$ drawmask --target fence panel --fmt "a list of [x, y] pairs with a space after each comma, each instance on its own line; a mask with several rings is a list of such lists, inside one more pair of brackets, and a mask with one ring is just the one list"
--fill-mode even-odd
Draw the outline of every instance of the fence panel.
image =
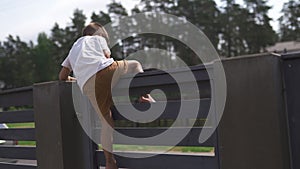
[[[0, 123], [12, 124], [9, 126], [22, 126], [15, 128], [4, 128], [0, 129], [0, 140], [11, 143], [15, 143], [15, 141], [21, 142], [22, 141], [35, 141], [35, 128], [21, 127], [28, 123], [32, 123], [29, 125], [34, 126], [34, 112], [32, 108], [33, 104], [33, 99], [32, 87], [23, 87], [21, 88], [2, 91], [0, 93], [0, 107], [2, 110], [0, 113]], [[36, 161], [36, 151], [35, 146], [29, 146], [7, 145], [0, 145], [0, 168], [7, 169], [35, 169], [38, 167], [34, 164], [30, 165], [15, 163], [21, 160], [25, 160]], [[6, 162], [9, 161], [10, 163]]]
[[[175, 146], [201, 146], [214, 147], [215, 151], [218, 149], [217, 133], [212, 131], [213, 135], [203, 144], [198, 141], [201, 130], [212, 130], [212, 128], [204, 128], [200, 126], [189, 126], [192, 124], [181, 124], [175, 127], [169, 128], [169, 126], [161, 126], [161, 122], [168, 121], [174, 122], [177, 118], [179, 109], [183, 104], [188, 107], [195, 106], [197, 102], [200, 103], [199, 109], [196, 117], [194, 117], [193, 112], [186, 112], [180, 117], [182, 121], [197, 120], [201, 119], [206, 122], [211, 103], [211, 86], [207, 71], [211, 71], [212, 66], [208, 65], [206, 70], [204, 66], [197, 66], [189, 68], [193, 73], [194, 77], [186, 77], [185, 69], [180, 69], [171, 71], [171, 75], [185, 77], [176, 82], [167, 72], [159, 71], [147, 72], [144, 74], [140, 74], [134, 77], [130, 84], [129, 91], [129, 96], [139, 96], [142, 94], [149, 93], [155, 89], [161, 89], [167, 97], [163, 99], [158, 98], [156, 103], [151, 103], [151, 108], [156, 107], [161, 107], [161, 105], [166, 105], [164, 111], [160, 113], [158, 126], [147, 126], [147, 124], [137, 123], [132, 127], [122, 126], [122, 124], [130, 123], [130, 120], [123, 116], [121, 112], [129, 112], [128, 106], [133, 106], [137, 109], [142, 111], [150, 108], [150, 103], [129, 103], [120, 101], [116, 106], [112, 108], [113, 117], [116, 122], [116, 131], [130, 137], [139, 138], [146, 138], [160, 134], [167, 130], [174, 134], [165, 140], [161, 140], [157, 142], [143, 140], [138, 142], [132, 142], [132, 140], [125, 140], [115, 135], [114, 140], [115, 144], [150, 146], [171, 146], [169, 142], [184, 133], [187, 135]], [[127, 152], [118, 152], [117, 160], [120, 167], [137, 168], [197, 168], [197, 166], [208, 169], [219, 169], [219, 160], [218, 153], [213, 153], [213, 156], [208, 157], [197, 154], [155, 154], [155, 157], [143, 158], [126, 158], [122, 156]], [[126, 87], [127, 81], [131, 78], [124, 76], [113, 90], [113, 96], [118, 97], [127, 96], [128, 90]], [[102, 151], [97, 151], [98, 165], [104, 166], [104, 159]], [[100, 139], [101, 128], [96, 128], [93, 135]], [[142, 157], [144, 153], [134, 152], [130, 152], [130, 156]], [[193, 84], [197, 84], [197, 91], [192, 88]], [[145, 121], [150, 120], [145, 117], [140, 121]], [[122, 122], [119, 127], [118, 122]], [[90, 118], [93, 120], [96, 118]], [[191, 130], [187, 132], [190, 128]]]

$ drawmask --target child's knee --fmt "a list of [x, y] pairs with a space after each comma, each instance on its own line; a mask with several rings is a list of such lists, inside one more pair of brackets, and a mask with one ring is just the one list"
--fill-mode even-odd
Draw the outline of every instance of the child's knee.
[[128, 60], [129, 65], [137, 67], [137, 66], [141, 66], [140, 62], [139, 62], [136, 60], [130, 60], [129, 62]]
[[130, 69], [134, 72], [142, 72], [143, 70], [142, 71], [142, 67], [140, 63], [141, 62], [139, 62], [135, 60], [130, 60], [129, 62], [128, 60], [128, 65]]

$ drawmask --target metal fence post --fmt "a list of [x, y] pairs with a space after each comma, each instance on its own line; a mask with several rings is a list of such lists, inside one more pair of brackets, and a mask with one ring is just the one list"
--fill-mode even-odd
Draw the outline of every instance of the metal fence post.
[[283, 83], [281, 65], [281, 58], [269, 55], [263, 56], [248, 57], [226, 60], [223, 63], [226, 75], [227, 83], [227, 98], [224, 113], [220, 124], [218, 128], [219, 132], [219, 145], [221, 164], [222, 169], [262, 168], [265, 169], [291, 169], [290, 160], [288, 136], [287, 113], [285, 107], [283, 88]]
[[299, 162], [300, 156], [300, 137], [299, 133], [300, 127], [300, 112], [299, 114], [300, 106], [300, 97], [299, 93], [300, 79], [299, 75], [300, 69], [300, 53], [294, 53], [290, 54], [282, 55], [283, 59], [284, 79], [286, 91], [287, 106], [289, 122], [289, 130], [291, 146], [292, 161], [293, 169], [299, 169], [300, 167], [300, 160]]
[[34, 85], [33, 93], [34, 103], [37, 150], [37, 157], [38, 169], [95, 169], [97, 168], [95, 160], [95, 150], [97, 146], [94, 144], [84, 132], [78, 120], [74, 109], [72, 97], [72, 83], [60, 82], [51, 82]]

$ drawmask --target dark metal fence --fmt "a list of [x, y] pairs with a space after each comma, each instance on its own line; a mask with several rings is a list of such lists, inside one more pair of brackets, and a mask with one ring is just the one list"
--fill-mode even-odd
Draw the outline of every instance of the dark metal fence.
[[[0, 92], [0, 107], [4, 110], [0, 112], [0, 123], [27, 123], [29, 122], [34, 123], [34, 112], [32, 108], [33, 104], [33, 96], [32, 87], [24, 87]], [[37, 169], [36, 165], [24, 164], [16, 163], [19, 160], [36, 160], [36, 148], [33, 146], [4, 145], [0, 145], [0, 158], [2, 158], [0, 164], [0, 169]], [[35, 141], [35, 128], [9, 128], [7, 129], [0, 129], [0, 140], [4, 140], [9, 141], [13, 140], [18, 141]], [[2, 161], [13, 161], [14, 163], [9, 163]], [[15, 160], [8, 160], [13, 159]]]
[[[197, 91], [190, 91], [192, 90], [191, 86], [194, 81], [175, 81], [167, 72], [159, 71], [147, 72], [141, 75], [136, 76], [131, 83], [129, 93], [134, 96], [139, 96], [144, 93], [150, 93], [152, 90], [157, 89], [164, 91], [166, 98], [161, 101], [158, 97], [158, 102], [152, 105], [155, 106], [159, 106], [159, 104], [166, 104], [166, 108], [159, 117], [159, 120], [156, 126], [143, 124], [138, 123], [130, 127], [121, 125], [116, 128], [117, 131], [131, 137], [140, 138], [146, 138], [154, 136], [168, 130], [185, 131], [190, 125], [183, 122], [195, 119], [192, 119], [192, 112], [184, 112], [180, 119], [183, 123], [169, 129], [170, 124], [166, 127], [164, 122], [169, 121], [173, 122], [177, 119], [180, 106], [190, 104], [189, 106], [195, 106], [194, 102], [200, 102], [200, 104], [197, 119], [206, 119], [211, 103], [211, 88], [212, 79], [209, 78], [207, 71], [212, 71], [212, 65], [207, 65], [206, 68], [203, 66], [190, 67], [195, 77], [195, 81], [198, 85]], [[149, 169], [160, 168], [180, 169], [185, 168], [197, 168], [201, 167], [209, 169], [215, 169], [219, 168], [218, 144], [217, 137], [217, 131], [213, 132], [213, 134], [205, 143], [198, 143], [200, 132], [204, 130], [212, 130], [212, 127], [208, 127], [204, 128], [201, 124], [197, 126], [194, 126], [191, 130], [176, 146], [203, 146], [214, 147], [216, 153], [212, 156], [175, 154], [160, 154], [152, 157], [144, 158], [127, 158], [130, 157], [140, 157], [152, 154], [145, 152], [141, 153], [135, 152], [131, 152], [118, 153], [117, 160], [120, 167], [136, 169], [145, 168]], [[123, 92], [127, 90], [124, 84], [129, 79], [125, 77], [120, 82], [114, 90], [115, 96], [123, 96], [127, 94]], [[174, 139], [179, 136], [175, 134], [166, 139], [156, 143], [147, 142], [147, 145], [166, 146], [171, 146], [169, 141]], [[113, 108], [113, 112], [116, 123], [119, 121], [130, 123], [127, 119], [122, 116], [120, 112]], [[144, 143], [127, 141], [120, 138], [115, 138], [115, 142], [119, 144], [133, 145], [146, 144]], [[97, 151], [98, 166], [105, 164], [102, 151]], [[133, 105], [140, 110], [147, 110], [149, 107], [148, 103], [142, 104], [137, 103]], [[180, 69], [175, 72], [169, 73], [173, 76], [186, 76], [185, 71]], [[123, 111], [129, 113], [127, 107], [132, 103], [123, 103], [122, 106], [117, 107]], [[200, 93], [201, 99], [197, 98], [195, 93]], [[179, 91], [179, 84], [181, 87], [181, 91]], [[142, 120], [150, 120], [146, 118]]]
[[[298, 115], [299, 107], [298, 80], [297, 73], [300, 67], [298, 63], [300, 54], [294, 54], [298, 57], [286, 56], [282, 58], [274, 55], [263, 55], [224, 60], [222, 61], [226, 75], [227, 85], [227, 94], [226, 103], [222, 119], [217, 129], [207, 141], [201, 144], [198, 141], [200, 131], [212, 129], [203, 127], [202, 120], [207, 118], [209, 108], [213, 106], [211, 99], [218, 95], [212, 96], [214, 89], [214, 77], [209, 78], [207, 71], [213, 71], [213, 64], [207, 66], [207, 70], [202, 66], [190, 67], [197, 81], [198, 91], [189, 91], [189, 82], [183, 82], [187, 89], [183, 95], [178, 89], [177, 82], [170, 78], [166, 72], [160, 71], [147, 72], [136, 76], [131, 84], [130, 94], [134, 100], [141, 94], [147, 93], [155, 89], [160, 89], [166, 93], [166, 99], [158, 99], [156, 105], [167, 103], [166, 108], [158, 120], [149, 124], [133, 123], [129, 121], [123, 115], [113, 108], [117, 131], [129, 136], [146, 138], [162, 132], [168, 129], [173, 130], [185, 130], [191, 117], [189, 112], [184, 113], [182, 125], [171, 129], [167, 127], [177, 118], [177, 112], [181, 102], [190, 103], [194, 101], [201, 101], [197, 119], [197, 123], [188, 134], [178, 145], [183, 146], [207, 146], [214, 147], [214, 156], [208, 156], [173, 154], [161, 154], [147, 158], [132, 158], [124, 157], [121, 152], [116, 156], [119, 167], [136, 169], [143, 168], [194, 169], [198, 168], [213, 169], [253, 168], [274, 169], [297, 169], [299, 164], [297, 160], [299, 156], [299, 139], [297, 132], [299, 128], [300, 120]], [[0, 129], [0, 140], [34, 140], [36, 134], [37, 148], [32, 147], [0, 147], [0, 158], [37, 159], [37, 168], [42, 169], [95, 169], [105, 164], [103, 153], [89, 137], [81, 126], [79, 117], [83, 117], [74, 108], [72, 96], [72, 83], [60, 82], [51, 82], [34, 85], [32, 94], [32, 88], [25, 88], [12, 91], [7, 91], [0, 93], [0, 107], [34, 105], [34, 116], [36, 129]], [[33, 110], [25, 110], [8, 112], [4, 111], [0, 113], [0, 123], [33, 122]], [[36, 168], [36, 166], [0, 163], [0, 168], [15, 169]], [[96, 124], [94, 115], [89, 115], [84, 121], [95, 125], [90, 129], [96, 133], [100, 133], [100, 127]], [[126, 94], [124, 86], [119, 85], [114, 90], [121, 99]], [[144, 110], [150, 108], [147, 103], [133, 104], [137, 109]], [[119, 138], [115, 138], [115, 143], [140, 145]], [[123, 155], [140, 156], [146, 153], [130, 152], [123, 152]], [[130, 103], [124, 102], [121, 107], [125, 111]], [[164, 146], [169, 144], [163, 140], [158, 144]], [[126, 81], [129, 77], [123, 77], [120, 82]], [[197, 98], [196, 92], [200, 93], [201, 99]], [[174, 72], [179, 74], [184, 70], [177, 70]], [[158, 145], [157, 143], [148, 143], [147, 145]]]
[[[68, 164], [72, 169], [79, 168], [94, 168], [105, 165], [103, 154], [84, 132], [77, 119], [78, 113], [74, 109], [72, 97], [72, 83], [56, 82], [46, 83], [34, 86], [34, 91], [37, 95], [34, 95], [36, 115], [37, 138], [38, 144], [37, 150], [38, 162], [38, 167], [43, 166], [43, 169], [52, 168], [55, 160], [55, 168], [64, 168]], [[167, 154], [161, 154], [153, 157], [145, 158], [128, 158], [124, 157], [120, 154], [116, 156], [119, 167], [130, 168], [170, 168], [174, 169], [179, 168], [193, 168], [195, 165], [213, 169], [219, 168], [219, 162], [218, 153], [212, 156], [185, 155]], [[167, 101], [159, 100], [155, 105], [167, 103], [167, 108], [159, 118], [159, 122], [173, 120], [177, 118], [177, 112], [181, 103], [180, 98], [180, 92], [176, 90], [177, 86], [175, 81], [170, 81], [167, 72], [155, 71], [157, 72], [148, 72], [137, 76], [131, 86], [130, 91], [133, 97], [145, 93], [147, 93], [154, 89], [160, 89], [172, 97], [167, 97]], [[184, 102], [190, 102], [201, 101], [201, 105], [197, 119], [206, 119], [210, 105], [210, 80], [204, 66], [192, 67], [192, 70], [200, 87], [198, 91], [189, 91], [188, 86], [193, 82], [189, 81], [184, 82], [187, 90], [185, 90], [186, 94]], [[120, 114], [117, 110], [113, 108], [114, 118], [116, 122], [116, 131], [132, 137], [139, 137], [147, 138], [158, 134], [168, 129], [168, 127], [156, 125], [155, 127], [141, 127], [138, 123], [130, 127], [120, 125], [119, 121], [126, 124], [131, 123]], [[201, 130], [211, 130], [211, 128], [204, 128], [201, 126], [195, 126], [188, 134], [177, 146], [206, 146], [215, 147], [217, 153], [217, 137], [216, 131], [206, 142], [200, 144], [198, 141]], [[137, 145], [142, 144], [138, 142], [132, 143], [116, 137], [114, 140], [114, 144]], [[118, 85], [114, 90], [118, 97], [126, 94], [122, 85]], [[63, 161], [59, 158], [58, 154], [69, 147], [78, 147], [69, 152], [64, 152], [61, 156], [68, 154]], [[143, 153], [123, 152], [128, 156], [150, 155], [152, 153]], [[167, 146], [170, 144], [162, 139], [160, 143], [149, 143], [146, 145]], [[194, 92], [203, 92], [201, 100], [194, 100]], [[185, 131], [188, 126], [183, 125], [168, 130]], [[138, 103], [134, 105], [141, 109], [147, 109], [148, 103]], [[187, 120], [191, 117], [191, 112], [185, 112], [182, 121]], [[45, 146], [57, 141], [63, 143], [52, 147]], [[122, 108], [125, 112], [130, 103], [122, 103]], [[51, 124], [58, 127], [58, 131], [48, 128]], [[89, 156], [89, 162], [84, 163], [81, 159]], [[94, 117], [90, 115], [91, 117], [87, 123], [94, 123]], [[94, 127], [95, 133], [100, 133], [100, 128]], [[46, 150], [49, 154], [48, 156], [40, 157]], [[124, 76], [119, 84], [128, 79]], [[49, 158], [50, 154], [53, 154], [53, 158]], [[62, 163], [59, 167], [57, 161]], [[179, 69], [176, 73], [182, 73]]]

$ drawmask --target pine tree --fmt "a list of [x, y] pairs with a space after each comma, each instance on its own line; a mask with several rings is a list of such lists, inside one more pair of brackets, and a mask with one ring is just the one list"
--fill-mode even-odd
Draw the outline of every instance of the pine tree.
[[[192, 0], [194, 1], [179, 0], [178, 3], [178, 10], [178, 15], [184, 17], [204, 32], [205, 34], [210, 40], [216, 49], [219, 42], [219, 38], [218, 36], [220, 32], [220, 26], [221, 26], [218, 21], [218, 18], [220, 14], [220, 12], [216, 4], [213, 0]], [[177, 12], [174, 12], [175, 15]]]
[[111, 17], [109, 16], [110, 15], [102, 11], [100, 11], [99, 14], [97, 14], [94, 12], [92, 13], [91, 20], [93, 22], [97, 22], [101, 24], [101, 25], [105, 25], [111, 22]]
[[18, 36], [14, 37], [10, 35], [9, 35], [6, 41], [3, 42], [2, 49], [4, 52], [4, 56], [0, 58], [0, 80], [4, 82], [6, 84], [6, 88], [12, 88], [30, 85], [33, 83], [32, 58], [32, 51], [33, 45], [31, 41], [28, 45], [26, 42], [21, 41], [21, 40]]
[[33, 49], [32, 56], [33, 68], [32, 66], [34, 78], [34, 82], [41, 82], [53, 80], [56, 80], [57, 78], [60, 65], [58, 65], [55, 61], [55, 46], [53, 42], [49, 39], [45, 33], [40, 33], [38, 36], [37, 42], [38, 42], [36, 46]]
[[224, 0], [225, 3], [226, 1], [226, 5], [223, 9], [222, 16], [220, 17], [220, 21], [223, 29], [221, 37], [221, 50], [222, 55], [229, 57], [233, 56], [237, 56], [247, 54], [259, 53], [264, 51], [266, 47], [275, 43], [277, 39], [276, 33], [270, 24], [271, 19], [268, 15], [268, 12], [270, 9], [265, 0], [245, 0], [245, 7], [238, 4], [233, 0]]
[[267, 1], [265, 0], [244, 0], [246, 5], [246, 8], [249, 10], [247, 27], [246, 31], [244, 33], [247, 44], [248, 49], [247, 53], [258, 53], [264, 51], [266, 47], [272, 45], [276, 42], [278, 38], [270, 23], [272, 19], [268, 16], [268, 12], [271, 8], [271, 7], [267, 5]]
[[237, 56], [243, 54], [246, 49], [245, 42], [242, 35], [242, 26], [246, 25], [247, 17], [247, 11], [245, 10], [238, 4], [233, 0], [224, 0], [226, 3], [225, 7], [223, 7], [223, 11], [220, 17], [220, 21], [222, 32], [220, 42], [221, 55], [228, 57]]
[[109, 12], [110, 17], [128, 16], [128, 14], [127, 10], [123, 7], [121, 3], [117, 3], [116, 1], [111, 1], [113, 2], [107, 5], [108, 9], [108, 14]]
[[279, 20], [280, 24], [280, 40], [283, 41], [291, 41], [295, 40], [299, 41], [300, 39], [300, 21], [299, 23], [300, 17], [300, 3], [299, 1], [291, 0], [289, 2], [285, 3], [282, 9], [282, 11], [283, 15], [281, 16]]
[[121, 40], [120, 37], [122, 37], [122, 35], [124, 31], [122, 30], [126, 30], [130, 28], [130, 23], [124, 23], [122, 19], [122, 17], [124, 17], [128, 16], [128, 14], [127, 10], [123, 7], [121, 3], [117, 3], [117, 2], [113, 0], [108, 6], [107, 4], [109, 17], [110, 17], [112, 22], [118, 23], [118, 25], [114, 25], [112, 28], [112, 25], [108, 25], [111, 26], [107, 28], [110, 30], [107, 30], [110, 38], [117, 39], [117, 41], [122, 42], [110, 47], [112, 47], [111, 51], [112, 53], [111, 57], [112, 56], [115, 59], [123, 59], [125, 56], [124, 47], [126, 44], [125, 40]]
[[76, 9], [73, 14], [73, 16], [71, 19], [71, 24], [67, 26], [64, 28], [60, 28], [60, 26], [56, 23], [52, 29], [51, 32], [51, 37], [50, 39], [54, 42], [55, 46], [56, 56], [57, 56], [55, 60], [56, 60], [57, 65], [60, 65], [64, 59], [66, 57], [74, 42], [81, 36], [82, 30], [85, 26], [86, 16], [84, 15], [82, 10]]

